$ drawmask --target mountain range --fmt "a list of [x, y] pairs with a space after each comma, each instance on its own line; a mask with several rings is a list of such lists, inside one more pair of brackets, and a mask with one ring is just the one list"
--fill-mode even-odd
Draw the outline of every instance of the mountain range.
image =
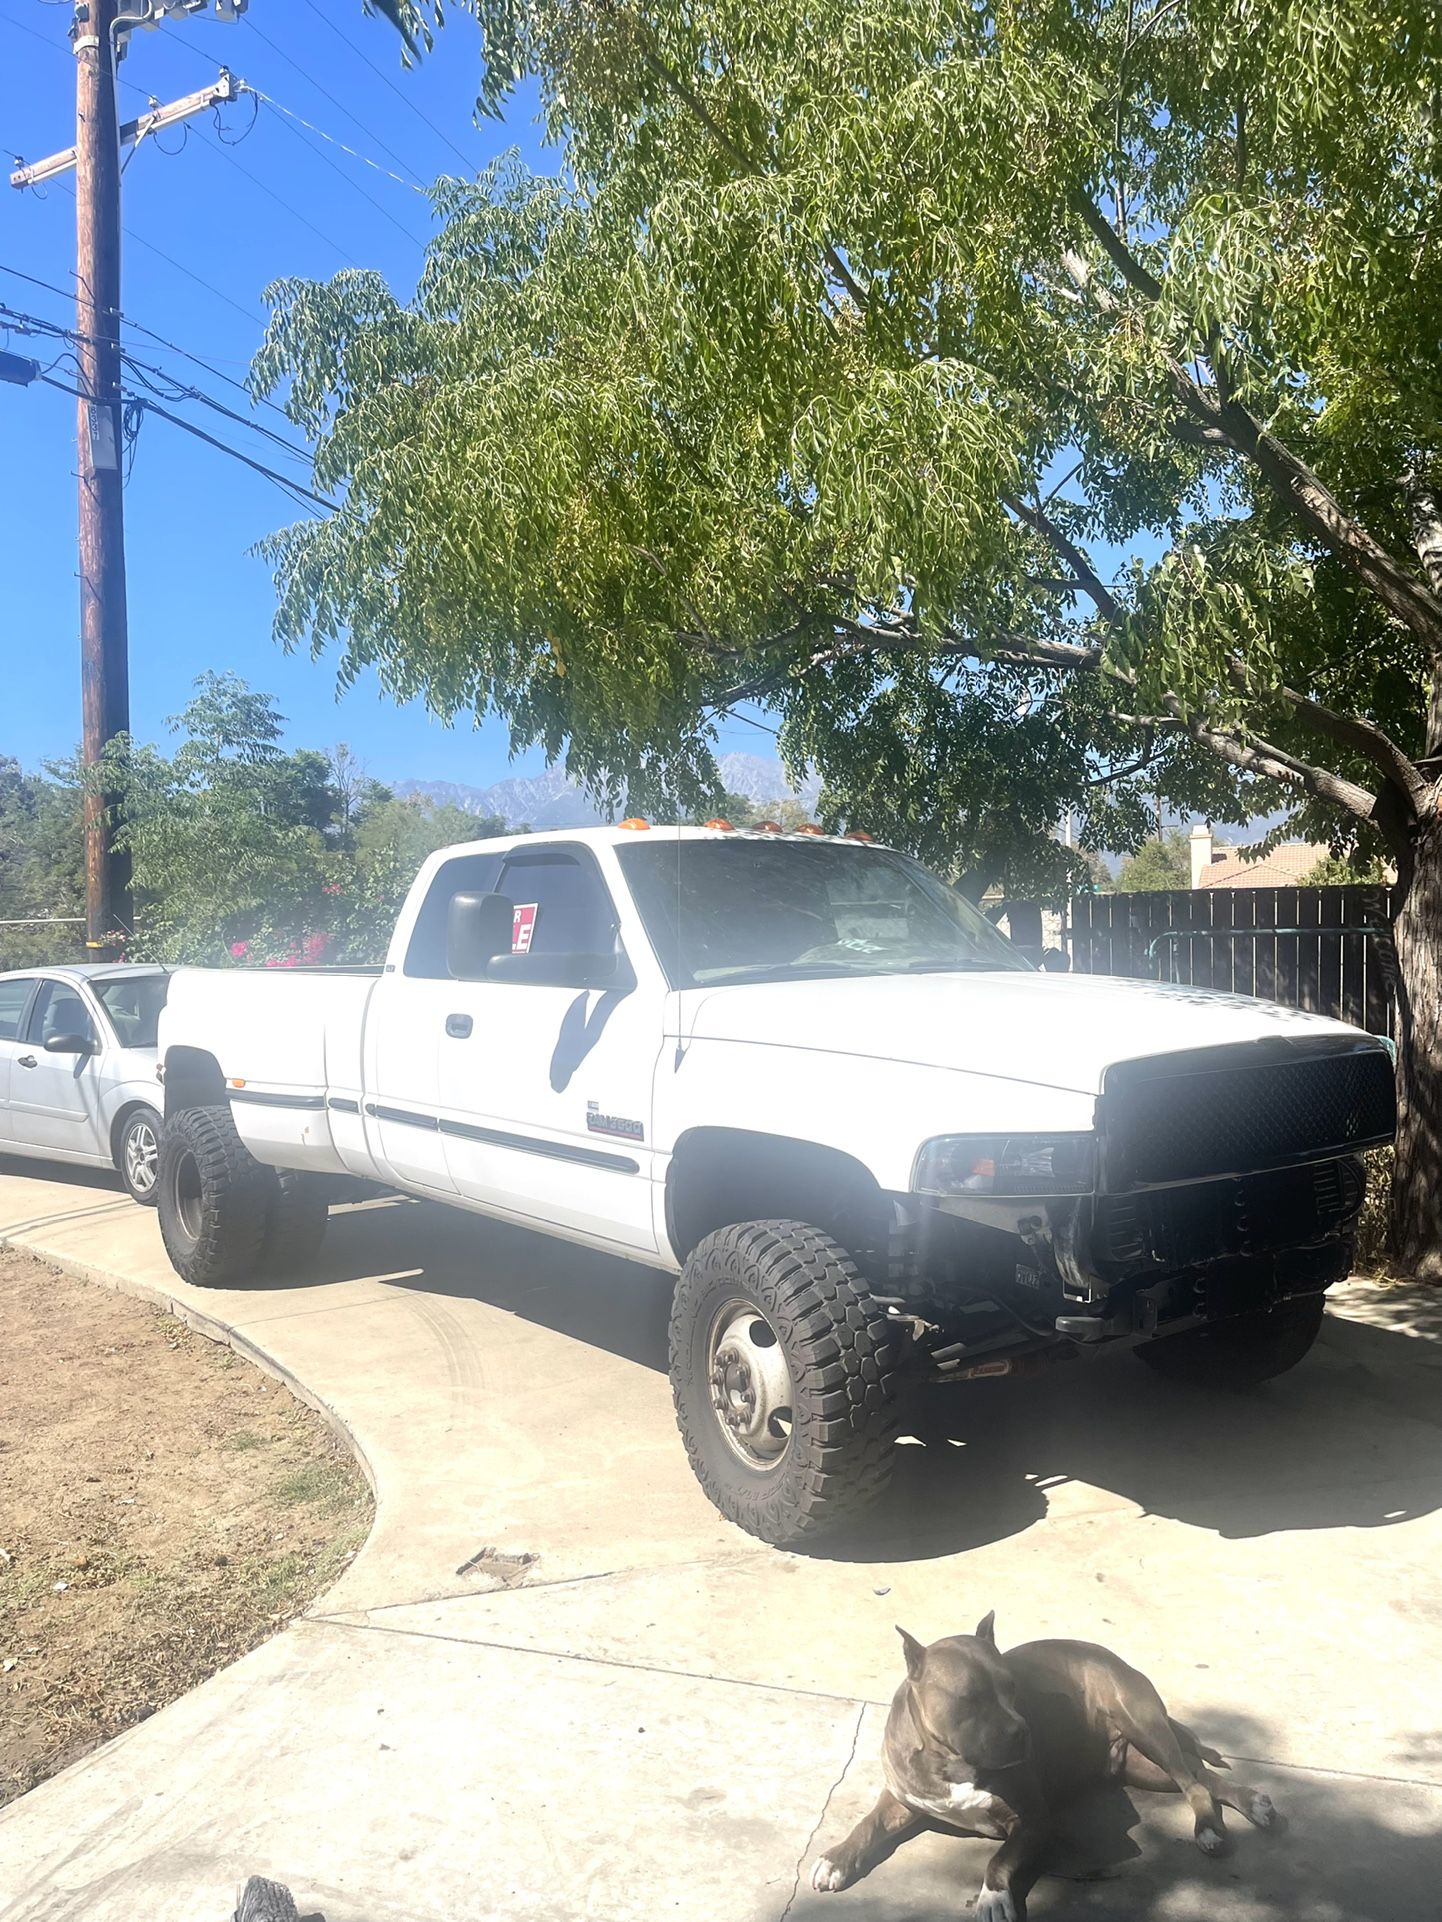
[[[500, 816], [509, 827], [529, 826], [534, 829], [567, 829], [598, 824], [607, 818], [559, 766], [533, 777], [511, 777], [483, 787], [448, 781], [401, 780], [388, 784], [399, 798], [422, 797], [440, 805], [453, 805], [471, 814]], [[719, 757], [718, 768], [724, 789], [759, 805], [796, 797], [814, 805], [820, 782], [808, 778], [799, 792], [791, 787], [778, 760], [738, 751]]]

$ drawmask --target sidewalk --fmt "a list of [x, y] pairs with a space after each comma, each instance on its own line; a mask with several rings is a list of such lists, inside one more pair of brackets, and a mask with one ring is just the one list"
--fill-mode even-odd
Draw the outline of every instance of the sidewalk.
[[1126, 1356], [1102, 1357], [1033, 1383], [976, 1385], [942, 1408], [943, 1426], [903, 1454], [896, 1495], [877, 1530], [826, 1559], [777, 1553], [722, 1523], [692, 1481], [672, 1420], [664, 1360], [666, 1282], [647, 1272], [419, 1203], [376, 1203], [337, 1214], [313, 1277], [297, 1288], [194, 1291], [165, 1262], [153, 1216], [110, 1187], [0, 1163], [0, 1240], [169, 1304], [287, 1380], [346, 1429], [377, 1485], [373, 1536], [340, 1583], [286, 1633], [0, 1814], [0, 1922], [223, 1922], [247, 1873], [273, 1874], [327, 1922], [477, 1922], [489, 1917], [884, 1922], [967, 1910], [989, 1845], [937, 1836], [912, 1844], [853, 1893], [821, 1899], [806, 1886], [813, 1844], [841, 1833], [875, 1795], [881, 1720], [900, 1671], [895, 1621], [926, 1639], [968, 1628], [994, 1605], [1002, 1645], [1054, 1632], [1107, 1641], [1156, 1678], [1172, 1710], [1232, 1754], [1289, 1818], [1281, 1834], [1256, 1834], [1232, 1817], [1235, 1852], [1219, 1864], [1197, 1854], [1178, 1801], [1137, 1795], [1101, 1809], [1079, 1846], [1108, 1880], [1040, 1882], [1030, 1915], [1166, 1922], [1438, 1922], [1442, 1851], [1442, 1312], [1359, 1286], [1344, 1290], [1318, 1353], [1294, 1375], [1247, 1399], [1169, 1389]]

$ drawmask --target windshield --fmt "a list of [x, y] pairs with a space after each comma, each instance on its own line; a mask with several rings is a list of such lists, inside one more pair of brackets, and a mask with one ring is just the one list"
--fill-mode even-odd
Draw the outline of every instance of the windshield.
[[90, 985], [100, 1001], [122, 1047], [148, 1049], [157, 1047], [159, 1018], [167, 996], [170, 977], [166, 974], [121, 976], [107, 979], [92, 979]]
[[650, 937], [673, 988], [741, 981], [799, 979], [916, 972], [1029, 971], [1030, 965], [969, 902], [909, 857], [886, 849], [824, 841], [743, 839], [667, 841], [659, 837], [644, 845], [621, 848], [618, 857]]

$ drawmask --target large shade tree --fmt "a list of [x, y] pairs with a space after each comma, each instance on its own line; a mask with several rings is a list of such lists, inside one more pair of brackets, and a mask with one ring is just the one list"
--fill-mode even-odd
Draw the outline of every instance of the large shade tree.
[[745, 699], [776, 709], [787, 749], [862, 788], [870, 768], [913, 838], [990, 782], [1035, 801], [1004, 813], [1027, 833], [1094, 782], [1092, 838], [1140, 819], [1142, 782], [1220, 814], [1239, 780], [1291, 798], [1306, 832], [1389, 852], [1397, 867], [1402, 1120], [1395, 1187], [1397, 1252], [1418, 1272], [1442, 1273], [1433, 1198], [1442, 1150], [1442, 820], [1442, 515], [1438, 515], [1442, 216], [1442, 21], [1421, 0], [1013, 0], [958, 9], [920, 0], [825, 0], [769, 9], [725, 0], [480, 0], [488, 107], [533, 73], [569, 166], [559, 183], [502, 173], [438, 189], [441, 228], [414, 300], [366, 273], [282, 286], [257, 375], [317, 437], [317, 477], [345, 494], [340, 514], [276, 537], [281, 627], [448, 709], [493, 706], [590, 775], [680, 786], [705, 774], [698, 716]]

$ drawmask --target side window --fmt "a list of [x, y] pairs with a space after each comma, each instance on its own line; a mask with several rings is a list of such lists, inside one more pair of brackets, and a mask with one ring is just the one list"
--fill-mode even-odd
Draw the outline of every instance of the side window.
[[86, 1005], [74, 988], [64, 982], [44, 981], [36, 997], [26, 1027], [26, 1041], [43, 1047], [48, 1040], [63, 1034], [79, 1034], [94, 1042], [94, 1025]]
[[496, 891], [501, 859], [500, 854], [478, 854], [458, 857], [440, 868], [424, 900], [408, 947], [403, 971], [406, 976], [436, 979], [450, 979], [446, 961], [446, 926], [450, 900], [454, 894], [466, 892], [486, 893]]
[[515, 948], [546, 954], [609, 952], [614, 947], [616, 914], [609, 894], [595, 866], [568, 853], [537, 853], [510, 856], [502, 869], [498, 890], [517, 907]]
[[33, 977], [0, 981], [0, 1040], [18, 1040], [20, 1025], [31, 991], [35, 984]]

